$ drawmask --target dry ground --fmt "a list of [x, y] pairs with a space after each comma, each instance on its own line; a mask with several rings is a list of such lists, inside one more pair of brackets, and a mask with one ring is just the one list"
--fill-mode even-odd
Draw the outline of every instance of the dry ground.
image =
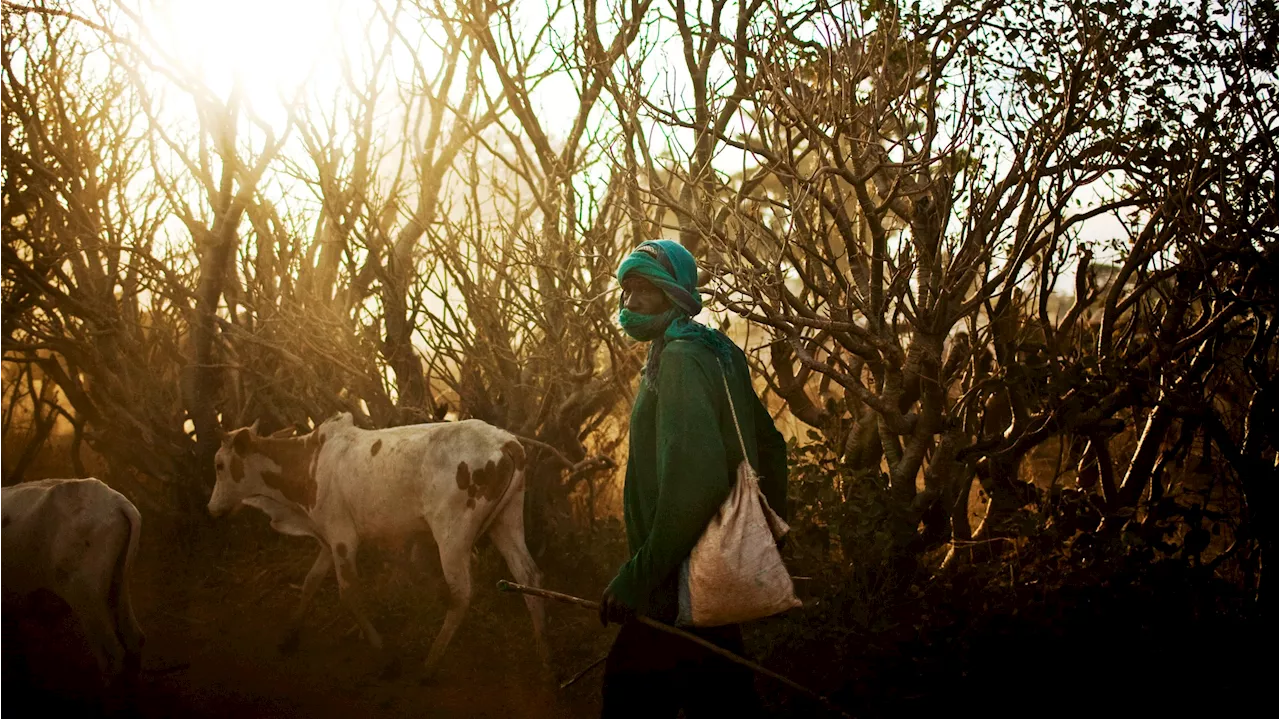
[[445, 603], [437, 564], [412, 564], [406, 555], [375, 549], [362, 551], [361, 566], [372, 620], [401, 658], [399, 676], [382, 678], [377, 657], [356, 630], [330, 577], [317, 596], [296, 653], [283, 655], [275, 647], [316, 550], [312, 540], [278, 536], [266, 528], [265, 518], [247, 510], [186, 540], [152, 522], [146, 524], [133, 585], [135, 610], [147, 636], [142, 675], [132, 699], [102, 698], [92, 679], [95, 669], [75, 623], [57, 601], [30, 601], [21, 620], [6, 615], [3, 708], [5, 718], [32, 715], [104, 715], [151, 717], [553, 717], [598, 715], [599, 669], [563, 691], [556, 685], [605, 652], [614, 630], [602, 630], [589, 612], [566, 606], [549, 606], [549, 631], [555, 677], [545, 676], [535, 656], [525, 603], [494, 588], [507, 573], [496, 552], [485, 541], [473, 556], [474, 601], [434, 683], [421, 684], [421, 664], [443, 616]]

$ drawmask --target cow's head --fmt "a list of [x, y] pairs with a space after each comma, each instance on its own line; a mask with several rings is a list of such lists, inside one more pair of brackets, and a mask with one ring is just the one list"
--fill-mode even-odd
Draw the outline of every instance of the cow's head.
[[294, 427], [288, 427], [267, 437], [258, 436], [256, 422], [252, 427], [239, 429], [222, 435], [221, 446], [215, 456], [216, 483], [207, 508], [215, 518], [246, 504], [252, 504], [252, 498], [264, 498], [276, 502], [293, 503], [308, 509], [314, 505], [316, 497], [314, 475], [317, 452], [325, 439], [316, 433], [294, 438]]
[[238, 508], [243, 500], [260, 492], [261, 470], [256, 467], [254, 445], [258, 439], [257, 432], [258, 422], [251, 427], [238, 429], [222, 435], [221, 446], [215, 456], [216, 482], [207, 507], [212, 516], [219, 517], [234, 509]]

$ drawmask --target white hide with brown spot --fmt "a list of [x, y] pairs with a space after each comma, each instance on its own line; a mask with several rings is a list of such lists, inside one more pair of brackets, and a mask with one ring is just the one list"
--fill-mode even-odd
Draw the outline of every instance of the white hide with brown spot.
[[81, 623], [89, 645], [108, 681], [137, 674], [145, 638], [132, 609], [128, 581], [141, 532], [140, 513], [128, 499], [95, 478], [76, 479], [50, 479], [22, 483], [0, 489], [2, 589], [7, 599], [24, 597], [44, 588], [63, 599]]
[[[370, 643], [380, 650], [383, 641], [364, 615], [357, 582], [356, 555], [362, 541], [402, 544], [428, 530], [436, 542], [451, 601], [444, 623], [427, 657], [427, 672], [432, 674], [466, 611], [471, 597], [470, 556], [474, 544], [486, 531], [518, 582], [539, 585], [541, 575], [526, 547], [524, 537], [524, 451], [514, 435], [479, 420], [403, 426], [378, 430], [356, 428], [348, 412], [326, 421], [309, 434], [294, 438], [260, 437], [252, 427], [226, 434], [215, 460], [217, 480], [207, 509], [216, 517], [244, 504], [265, 512], [278, 532], [316, 537], [322, 548], [303, 584], [301, 601], [289, 624], [284, 643], [294, 644], [302, 618], [321, 581], [336, 567], [340, 594]], [[545, 662], [545, 650], [542, 601], [527, 597], [537, 646]]]

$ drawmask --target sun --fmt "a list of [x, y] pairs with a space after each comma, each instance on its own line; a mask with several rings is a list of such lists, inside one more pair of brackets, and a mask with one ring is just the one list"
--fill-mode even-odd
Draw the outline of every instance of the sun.
[[150, 33], [162, 51], [187, 72], [196, 75], [215, 92], [225, 97], [237, 84], [256, 111], [268, 115], [280, 110], [302, 90], [321, 91], [338, 86], [342, 81], [344, 62], [348, 62], [349, 51], [363, 43], [364, 23], [355, 10], [358, 3], [330, 0], [158, 0], [145, 18]]

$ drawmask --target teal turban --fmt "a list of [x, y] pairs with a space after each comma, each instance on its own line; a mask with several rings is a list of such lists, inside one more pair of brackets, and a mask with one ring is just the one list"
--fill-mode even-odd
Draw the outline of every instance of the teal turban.
[[656, 385], [659, 359], [666, 342], [674, 340], [689, 340], [701, 343], [711, 349], [721, 361], [723, 367], [731, 367], [732, 341], [722, 333], [692, 320], [704, 308], [697, 287], [697, 266], [694, 257], [680, 244], [671, 240], [650, 240], [642, 243], [621, 263], [615, 276], [621, 282], [628, 276], [639, 276], [651, 282], [670, 300], [672, 307], [662, 314], [645, 315], [620, 307], [619, 323], [630, 336], [641, 341], [652, 341], [645, 369], [645, 377], [651, 387]]

